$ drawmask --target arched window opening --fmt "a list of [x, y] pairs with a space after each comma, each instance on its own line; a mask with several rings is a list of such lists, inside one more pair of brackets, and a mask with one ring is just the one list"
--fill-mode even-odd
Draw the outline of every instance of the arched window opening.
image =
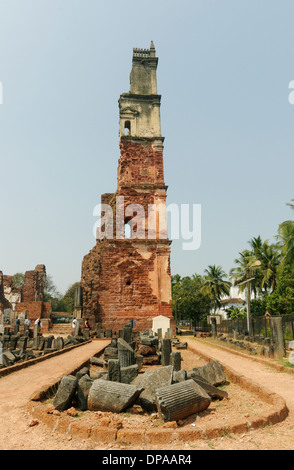
[[130, 121], [125, 121], [124, 128], [124, 134], [126, 135], [130, 135], [131, 131], [131, 125]]

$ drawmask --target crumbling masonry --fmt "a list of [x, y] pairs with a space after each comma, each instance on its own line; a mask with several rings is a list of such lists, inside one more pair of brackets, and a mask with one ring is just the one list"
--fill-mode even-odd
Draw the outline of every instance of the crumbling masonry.
[[38, 317], [43, 318], [49, 318], [51, 313], [51, 303], [47, 302], [44, 302], [44, 291], [46, 279], [46, 269], [44, 265], [37, 265], [35, 269], [30, 271], [26, 271], [24, 278], [24, 282], [22, 287], [17, 287], [13, 285], [13, 276], [4, 275], [0, 270], [0, 324], [13, 323], [19, 315], [23, 314], [23, 316], [28, 315], [32, 322]]
[[[163, 145], [164, 139], [161, 135], [160, 110], [161, 96], [157, 94], [157, 84], [156, 73], [158, 60], [152, 41], [150, 50], [134, 49], [129, 93], [123, 93], [119, 100], [120, 124], [119, 133], [121, 153], [118, 168], [118, 184], [116, 193], [108, 193], [101, 196], [101, 203], [110, 205], [113, 209], [113, 237], [98, 237], [95, 247], [84, 258], [82, 265], [81, 287], [82, 291], [82, 316], [88, 318], [93, 326], [99, 321], [103, 328], [121, 329], [130, 319], [135, 320], [135, 330], [141, 330], [152, 327], [152, 319], [160, 314], [169, 318], [173, 327], [171, 294], [170, 249], [171, 241], [167, 238], [166, 225], [162, 228], [158, 221], [159, 213], [152, 213], [153, 226], [151, 230], [149, 207], [163, 207], [165, 212], [167, 186], [165, 186], [163, 164]], [[122, 201], [124, 218], [122, 224], [130, 227], [131, 233], [130, 239], [117, 232], [117, 200]], [[144, 214], [136, 211], [130, 213], [127, 208], [133, 203], [144, 208]]]

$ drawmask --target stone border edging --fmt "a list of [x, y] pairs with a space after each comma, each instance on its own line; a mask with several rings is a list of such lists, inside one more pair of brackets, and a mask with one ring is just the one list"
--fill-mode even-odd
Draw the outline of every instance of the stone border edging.
[[0, 369], [0, 379], [5, 376], [16, 371], [18, 371], [33, 365], [35, 364], [51, 358], [70, 351], [75, 348], [80, 347], [87, 344], [91, 342], [93, 340], [90, 340], [85, 342], [75, 345], [63, 348], [63, 349], [52, 352], [53, 353], [46, 354], [37, 358], [31, 359], [29, 360], [15, 365]]
[[[65, 433], [73, 436], [90, 439], [99, 444], [107, 444], [112, 441], [122, 445], [125, 444], [141, 445], [145, 446], [152, 445], [160, 445], [169, 444], [176, 440], [181, 442], [194, 441], [201, 439], [210, 439], [220, 437], [229, 433], [239, 434], [268, 425], [272, 425], [282, 421], [287, 417], [288, 411], [285, 400], [282, 397], [259, 385], [228, 367], [223, 366], [226, 375], [232, 382], [249, 391], [255, 394], [265, 402], [273, 406], [273, 410], [271, 412], [251, 421], [240, 418], [231, 423], [224, 424], [220, 426], [209, 426], [202, 427], [198, 425], [194, 428], [160, 428], [148, 430], [142, 429], [130, 429], [126, 428], [118, 429], [110, 427], [94, 426], [89, 426], [83, 423], [79, 423], [77, 418], [72, 418], [66, 415], [58, 416], [53, 415], [46, 412], [43, 404], [39, 402], [59, 383], [49, 384], [41, 390], [34, 394], [29, 403], [29, 409], [33, 416], [38, 419], [56, 432]], [[214, 359], [189, 346], [189, 349], [197, 354], [201, 354], [208, 362]], [[78, 371], [85, 362], [77, 368]], [[70, 374], [75, 373], [71, 369]]]

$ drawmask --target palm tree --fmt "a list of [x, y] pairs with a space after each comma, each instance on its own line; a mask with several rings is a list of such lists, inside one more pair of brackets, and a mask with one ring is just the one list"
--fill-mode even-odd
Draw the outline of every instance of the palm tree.
[[249, 240], [249, 245], [251, 246], [252, 252], [256, 257], [257, 259], [258, 257], [262, 248], [263, 243], [261, 238], [260, 235], [258, 237], [254, 237]]
[[[282, 256], [282, 261], [281, 263], [283, 267], [288, 264], [292, 268], [294, 265], [294, 220], [287, 220], [280, 224], [278, 231], [278, 238], [280, 243]], [[294, 204], [290, 202], [286, 205], [289, 205], [294, 210]], [[294, 199], [291, 200], [294, 201]]]
[[269, 244], [267, 240], [263, 244], [259, 254], [259, 260], [261, 263], [260, 272], [262, 277], [261, 282], [261, 288], [265, 290], [269, 290], [274, 291], [276, 287], [278, 272], [278, 268], [280, 264], [281, 260], [281, 255], [277, 245], [275, 244]]
[[205, 279], [202, 286], [201, 290], [204, 294], [208, 294], [212, 297], [213, 301], [214, 309], [214, 314], [216, 313], [216, 309], [220, 304], [221, 297], [224, 295], [229, 295], [230, 291], [231, 282], [224, 280], [227, 276], [223, 270], [221, 266], [209, 265], [207, 270], [205, 268]]
[[[251, 250], [244, 250], [239, 253], [239, 258], [235, 259], [234, 262], [237, 266], [230, 270], [230, 279], [236, 284], [244, 283], [249, 277], [252, 277], [250, 272], [252, 264], [257, 260]], [[252, 284], [252, 288], [256, 296], [257, 287], [256, 284]], [[240, 287], [240, 291], [245, 290], [247, 284], [242, 284]]]

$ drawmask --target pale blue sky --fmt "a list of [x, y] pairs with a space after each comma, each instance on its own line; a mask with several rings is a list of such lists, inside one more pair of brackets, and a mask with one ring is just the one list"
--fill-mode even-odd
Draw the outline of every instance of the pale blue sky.
[[118, 131], [118, 100], [120, 93], [128, 91], [133, 47], [148, 48], [152, 39], [159, 57], [158, 89], [162, 96], [162, 133], [165, 137], [164, 161], [169, 203], [202, 204], [202, 246], [197, 252], [182, 251], [181, 240], [172, 244], [172, 273], [184, 275], [201, 274], [209, 264], [219, 264], [228, 272], [239, 252], [247, 247], [247, 241], [254, 235], [273, 240], [279, 223], [292, 215], [286, 204], [293, 196], [294, 106], [288, 102], [289, 82], [294, 79], [294, 4], [292, 0], [181, 0], [140, 1], [58, 0], [0, 0], [0, 77], [4, 90], [4, 104], [0, 106], [0, 161], [1, 167], [0, 204], [0, 270], [7, 274], [33, 269], [36, 264], [44, 263], [61, 293], [80, 278], [82, 258], [95, 244], [92, 232], [94, 222], [93, 211], [102, 193], [116, 191], [119, 152]]

